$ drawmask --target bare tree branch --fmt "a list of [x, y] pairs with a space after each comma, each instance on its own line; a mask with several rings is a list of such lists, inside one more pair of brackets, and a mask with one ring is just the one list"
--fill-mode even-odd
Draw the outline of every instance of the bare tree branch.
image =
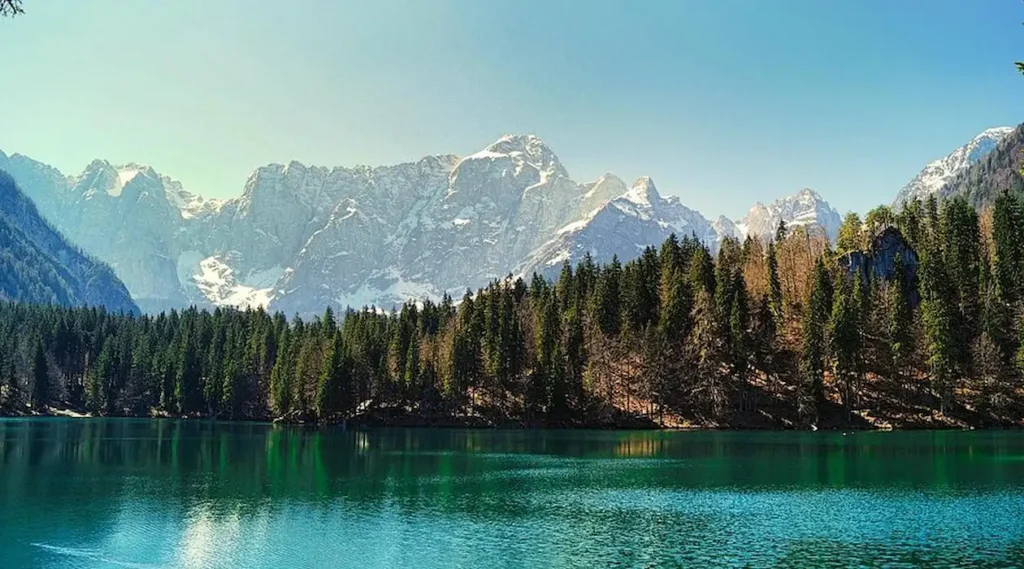
[[22, 0], [0, 0], [0, 16], [12, 17], [23, 13], [24, 11], [22, 7]]

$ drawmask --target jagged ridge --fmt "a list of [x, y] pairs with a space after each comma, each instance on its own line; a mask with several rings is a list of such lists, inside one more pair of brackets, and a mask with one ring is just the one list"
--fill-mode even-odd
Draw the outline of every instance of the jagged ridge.
[[723, 237], [770, 236], [781, 217], [791, 224], [822, 224], [831, 232], [839, 217], [816, 193], [807, 190], [768, 206], [756, 206], [741, 223], [719, 220], [714, 223], [673, 196], [661, 197], [652, 179], [645, 177], [629, 186], [611, 173], [589, 183], [576, 183], [551, 149], [535, 135], [506, 135], [479, 152], [460, 158], [449, 155], [428, 156], [417, 162], [382, 167], [324, 168], [293, 162], [260, 167], [249, 178], [239, 198], [209, 201], [184, 189], [181, 184], [142, 164], [115, 166], [98, 159], [80, 175], [71, 177], [25, 157], [0, 155], [0, 167], [7, 166], [53, 222], [81, 246], [112, 265], [146, 311], [190, 304], [258, 305], [305, 314], [321, 312], [324, 306], [392, 305], [413, 298], [455, 295], [512, 272], [550, 271], [564, 260], [576, 260], [588, 251], [599, 261], [634, 258], [647, 245], [658, 244], [671, 233], [696, 236], [714, 249]]

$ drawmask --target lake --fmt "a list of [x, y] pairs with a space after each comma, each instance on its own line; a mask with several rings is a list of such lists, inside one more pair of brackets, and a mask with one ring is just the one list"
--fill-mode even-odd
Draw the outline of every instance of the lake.
[[395, 568], [798, 567], [1001, 567], [1024, 564], [1024, 432], [897, 432], [893, 433], [532, 431], [450, 430], [300, 430], [258, 424], [131, 420], [0, 419], [0, 567], [263, 568], [316, 567]]

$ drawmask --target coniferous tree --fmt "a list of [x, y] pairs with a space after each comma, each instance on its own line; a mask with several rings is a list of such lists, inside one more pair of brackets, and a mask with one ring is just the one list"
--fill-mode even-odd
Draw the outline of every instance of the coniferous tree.
[[954, 386], [958, 371], [957, 364], [956, 320], [952, 284], [941, 257], [937, 238], [932, 243], [922, 265], [922, 297], [921, 312], [924, 325], [926, 348], [932, 381], [941, 399], [941, 411], [945, 411], [953, 396]]
[[50, 385], [49, 368], [41, 340], [36, 340], [31, 370], [32, 384], [32, 395], [31, 400], [34, 409], [43, 409], [50, 403]]
[[6, 403], [7, 395], [11, 383], [8, 370], [9, 368], [7, 353], [3, 345], [2, 338], [0, 338], [0, 411], [2, 411]]
[[349, 387], [348, 367], [345, 360], [341, 335], [335, 330], [334, 337], [329, 343], [321, 372], [319, 377], [316, 402], [317, 415], [322, 419], [329, 419], [343, 412], [347, 398], [346, 393]]
[[770, 374], [773, 372], [773, 357], [777, 349], [776, 343], [777, 333], [777, 327], [776, 318], [769, 295], [765, 294], [761, 296], [756, 310], [752, 335], [752, 343], [757, 367]]
[[687, 346], [688, 367], [692, 370], [692, 384], [689, 389], [698, 408], [703, 410], [715, 419], [721, 417], [727, 396], [725, 388], [721, 380], [720, 365], [724, 355], [720, 327], [716, 322], [717, 315], [712, 297], [705, 290], [699, 290], [695, 299], [693, 317], [694, 323]]
[[917, 198], [904, 203], [903, 207], [895, 217], [895, 221], [905, 239], [912, 248], [920, 250], [924, 244], [924, 208], [922, 202]]
[[177, 412], [184, 414], [188, 414], [199, 410], [201, 369], [200, 364], [200, 353], [197, 335], [194, 329], [194, 313], [190, 312], [177, 347], [177, 356], [178, 362], [174, 391], [174, 398], [177, 404]]
[[788, 228], [785, 220], [780, 218], [779, 223], [776, 229], [773, 242], [780, 243], [785, 240], [788, 234]]
[[1021, 230], [1024, 225], [1024, 207], [1016, 196], [1005, 191], [996, 198], [993, 209], [992, 234], [994, 250], [993, 274], [1001, 300], [1014, 307], [1020, 299], [1022, 287], [1024, 287], [1024, 234]]
[[640, 332], [648, 326], [656, 323], [658, 318], [659, 292], [658, 294], [660, 271], [658, 255], [652, 247], [647, 247], [638, 259], [627, 264], [622, 274], [622, 286], [621, 293], [623, 317], [630, 331], [635, 332]]
[[832, 312], [832, 286], [830, 278], [820, 258], [815, 264], [813, 276], [811, 294], [804, 317], [803, 326], [803, 343], [801, 357], [801, 367], [807, 391], [812, 400], [815, 414], [820, 415], [825, 402], [824, 379], [827, 345], [826, 326]]
[[577, 407], [582, 407], [584, 396], [584, 374], [587, 367], [587, 354], [583, 322], [579, 308], [570, 308], [565, 317], [564, 347], [565, 367], [565, 375], [567, 398]]
[[858, 250], [863, 250], [866, 246], [863, 230], [863, 223], [859, 215], [854, 212], [850, 212], [845, 215], [839, 228], [836, 243], [836, 250], [841, 253]]
[[617, 257], [613, 257], [612, 262], [599, 273], [592, 305], [593, 316], [601, 332], [607, 336], [618, 336], [621, 321], [620, 310], [620, 288], [622, 271]]
[[710, 254], [706, 248], [700, 247], [695, 252], [691, 260], [688, 272], [688, 276], [695, 296], [701, 292], [703, 292], [713, 299], [716, 289], [715, 268]]
[[542, 413], [549, 402], [548, 388], [554, 378], [556, 362], [556, 348], [558, 344], [561, 330], [556, 300], [545, 291], [538, 296], [533, 303], [534, 315], [534, 347], [536, 364], [530, 378], [525, 401], [528, 413], [534, 417], [538, 416]]
[[[860, 351], [860, 336], [858, 301], [854, 296], [849, 283], [838, 287], [828, 328], [834, 377], [840, 382], [840, 390], [848, 421], [852, 411], [854, 390], [859, 370], [857, 359]], [[861, 278], [855, 274], [854, 279], [858, 284]]]
[[564, 261], [558, 278], [556, 284], [556, 294], [560, 304], [560, 308], [563, 313], [567, 311], [578, 302], [574, 280], [574, 273], [572, 265], [568, 260]]
[[896, 225], [896, 215], [891, 207], [887, 206], [878, 206], [867, 213], [864, 222], [867, 237], [872, 238], [878, 234], [883, 229], [889, 226]]
[[748, 295], [745, 282], [741, 273], [738, 269], [733, 275], [731, 287], [733, 297], [730, 303], [729, 334], [730, 341], [729, 346], [731, 350], [733, 372], [743, 378], [747, 371], [750, 352], [750, 339], [749, 334], [750, 324]]
[[908, 300], [910, 291], [906, 278], [902, 254], [894, 257], [894, 280], [886, 287], [886, 301], [887, 305], [886, 328], [890, 349], [889, 353], [891, 360], [893, 373], [900, 379], [902, 375], [902, 370], [908, 366], [910, 357], [914, 350], [911, 331], [913, 316]]
[[292, 388], [291, 384], [292, 378], [292, 373], [295, 363], [291, 329], [286, 327], [282, 332], [276, 360], [271, 372], [270, 385], [270, 407], [275, 416], [282, 416], [290, 410]]
[[100, 414], [111, 414], [115, 398], [113, 391], [112, 379], [114, 375], [116, 364], [113, 338], [107, 337], [105, 341], [95, 365], [89, 374], [86, 392], [86, 405], [90, 411]]
[[980, 332], [979, 327], [980, 310], [979, 301], [980, 277], [982, 273], [979, 222], [977, 214], [964, 198], [958, 197], [944, 202], [941, 214], [941, 226], [943, 250], [943, 266], [950, 279], [949, 301], [956, 310], [953, 324], [957, 332], [954, 336], [954, 356], [959, 367], [965, 369], [969, 366], [970, 348]]
[[769, 284], [769, 305], [773, 314], [776, 319], [781, 319], [783, 314], [783, 291], [779, 271], [776, 247], [774, 241], [768, 242], [767, 257], [767, 264]]

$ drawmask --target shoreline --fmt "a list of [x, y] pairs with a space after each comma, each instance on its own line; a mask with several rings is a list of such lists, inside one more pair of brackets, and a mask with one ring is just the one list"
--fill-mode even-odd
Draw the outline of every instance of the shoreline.
[[583, 423], [579, 422], [546, 423], [542, 422], [528, 423], [516, 421], [489, 422], [479, 417], [469, 418], [441, 418], [405, 417], [398, 419], [387, 420], [380, 417], [368, 417], [339, 421], [297, 421], [281, 418], [259, 417], [229, 418], [205, 415], [178, 416], [164, 413], [147, 415], [121, 415], [103, 416], [66, 408], [49, 408], [42, 413], [25, 410], [21, 412], [0, 411], [0, 419], [75, 419], [79, 420], [100, 419], [161, 420], [230, 423], [251, 423], [292, 428], [314, 429], [335, 428], [374, 429], [397, 428], [507, 430], [539, 430], [648, 431], [682, 432], [699, 431], [830, 432], [948, 431], [1009, 431], [1024, 430], [1020, 425], [990, 425], [982, 426], [947, 424], [912, 424], [896, 426], [890, 425], [869, 426], [864, 424], [850, 425], [833, 424], [822, 427], [810, 425], [801, 428], [747, 424], [705, 425], [692, 425], [678, 426], [636, 421]]

